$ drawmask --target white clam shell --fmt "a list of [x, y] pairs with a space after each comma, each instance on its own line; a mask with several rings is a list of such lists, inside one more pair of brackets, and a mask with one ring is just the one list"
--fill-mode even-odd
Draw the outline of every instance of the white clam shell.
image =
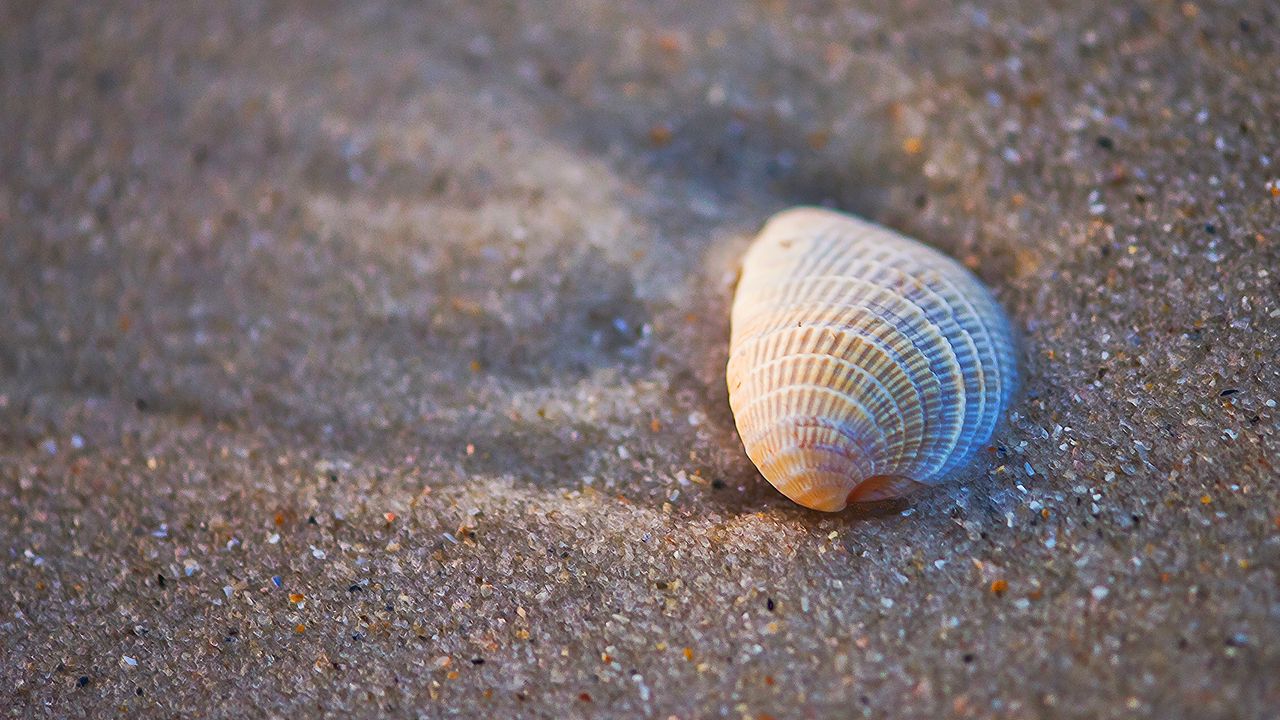
[[985, 445], [1008, 406], [1016, 384], [1015, 351], [1008, 319], [987, 289], [965, 267], [934, 249], [885, 228], [841, 213], [817, 208], [793, 208], [772, 217], [748, 251], [733, 305], [727, 381], [731, 408], [747, 453], [766, 479], [793, 501], [816, 510], [839, 511], [850, 502], [885, 499], [943, 481]]

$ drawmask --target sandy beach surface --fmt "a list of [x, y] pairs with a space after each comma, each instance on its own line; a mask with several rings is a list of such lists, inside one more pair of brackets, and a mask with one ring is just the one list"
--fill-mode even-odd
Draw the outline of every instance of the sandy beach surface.
[[[1280, 12], [1273, 2], [970, 3], [700, 2], [48, 2], [0, 1], [0, 716], [25, 717], [1084, 718], [1275, 718], [1280, 710]], [[992, 287], [1020, 332], [1023, 390], [990, 448], [954, 483], [910, 499], [826, 515], [796, 507], [766, 484], [743, 454], [725, 398], [728, 310], [741, 253], [767, 216], [793, 204], [828, 204], [884, 223], [958, 257]]]

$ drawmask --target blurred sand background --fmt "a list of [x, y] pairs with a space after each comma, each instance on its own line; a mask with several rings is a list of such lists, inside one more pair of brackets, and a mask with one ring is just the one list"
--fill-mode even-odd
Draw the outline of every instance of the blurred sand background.
[[[0, 7], [0, 715], [18, 716], [706, 717], [1266, 718], [1280, 708], [1280, 140], [1280, 11], [1274, 3], [469, 2], [8, 2]], [[993, 287], [1023, 336], [1024, 393], [989, 452], [956, 484], [904, 502], [828, 516], [798, 508], [769, 488], [742, 454], [723, 391], [728, 309], [739, 255], [766, 216], [794, 203], [827, 203], [890, 225], [959, 257]]]

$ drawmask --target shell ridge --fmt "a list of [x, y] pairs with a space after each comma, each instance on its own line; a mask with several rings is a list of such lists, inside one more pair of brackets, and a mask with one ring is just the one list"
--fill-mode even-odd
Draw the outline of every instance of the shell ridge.
[[[937, 407], [937, 398], [932, 394], [941, 395], [941, 387], [936, 377], [928, 373], [934, 384], [919, 382], [920, 373], [927, 370], [927, 361], [920, 356], [923, 367], [913, 367], [911, 362], [893, 344], [888, 342], [880, 335], [869, 331], [874, 328], [863, 326], [845, 326], [839, 328], [845, 334], [851, 336], [848, 342], [829, 347], [830, 351], [848, 352], [854, 338], [860, 338], [869, 346], [878, 350], [885, 361], [897, 367], [909, 385], [915, 392], [923, 414], [923, 423], [917, 444], [913, 449], [912, 458], [919, 458], [924, 441], [930, 436], [932, 423], [931, 417]], [[811, 335], [815, 328], [836, 327], [840, 326], [812, 326], [803, 329], [806, 335]], [[894, 329], [882, 322], [878, 327], [881, 333]], [[783, 330], [794, 331], [794, 328], [783, 328]], [[753, 342], [759, 342], [761, 338], [754, 338]], [[850, 330], [859, 330], [856, 335]], [[773, 351], [781, 353], [781, 348]]]
[[[798, 353], [791, 355], [774, 358], [750, 370], [748, 374], [754, 374], [761, 371], [767, 371], [770, 367], [785, 363], [790, 360], [809, 359], [836, 364], [846, 370], [850, 376], [856, 376], [876, 389], [878, 393], [878, 406], [885, 406], [894, 403], [896, 411], [896, 399], [893, 393], [884, 385], [882, 381], [864, 367], [857, 365], [842, 357], [818, 353]], [[906, 431], [906, 422], [905, 417], [901, 412], [897, 412], [898, 422], [897, 432], [888, 434], [891, 436], [900, 435]]]
[[[974, 373], [983, 386], [978, 389], [979, 408], [966, 423], [968, 430], [962, 435], [963, 441], [941, 472], [945, 474], [953, 467], [963, 461], [974, 446], [983, 442], [982, 436], [989, 436], [994, 424], [991, 420], [992, 415], [999, 416], [999, 408], [1007, 404], [1007, 397], [1003, 391], [999, 368], [1000, 350], [991, 339], [992, 333], [983, 322], [999, 310], [993, 299], [967, 270], [957, 268], [940, 268], [920, 274], [926, 280], [932, 273], [934, 284], [923, 282], [923, 287], [936, 293], [941, 299], [940, 308], [945, 308], [963, 334], [972, 341], [980, 357], [979, 366]], [[994, 402], [987, 403], [986, 382], [989, 377], [995, 383]], [[985, 307], [980, 309], [970, 296], [975, 294]], [[962, 305], [969, 313], [957, 312], [956, 304]], [[966, 314], [973, 319], [972, 325], [963, 321]], [[948, 339], [955, 343], [954, 336], [948, 335]], [[956, 281], [960, 281], [965, 287], [961, 287]]]
[[[875, 419], [882, 415], [881, 410], [893, 401], [891, 397], [883, 396], [874, 401], [864, 402], [863, 406], [864, 412], [867, 417], [867, 427], [873, 428], [885, 438], [884, 442], [888, 443], [888, 435]], [[822, 382], [823, 377], [811, 380], [805, 379], [798, 379], [783, 386], [777, 386], [776, 389], [810, 386], [827, 387], [827, 384]], [[861, 386], [842, 387], [832, 384], [831, 388], [850, 397], [860, 397], [851, 390]], [[812, 409], [812, 407], [795, 407], [795, 410], [803, 410], [811, 414], [820, 414], [821, 409]], [[741, 407], [745, 414], [755, 410], [754, 407]], [[762, 393], [753, 397], [754, 402], [768, 393]]]
[[[813, 385], [794, 384], [775, 388], [752, 399], [741, 411], [748, 418], [758, 419], [757, 405], [762, 402], [770, 402], [775, 395], [784, 395], [789, 392], [794, 393], [806, 390], [816, 395], [832, 394], [836, 400], [844, 400], [860, 411], [860, 416], [865, 422], [855, 424], [848, 421], [847, 417], [841, 419], [841, 425], [851, 431], [850, 439], [863, 436], [852, 429], [864, 426], [876, 430], [880, 439], [879, 447], [883, 447], [888, 442], [882, 430], [876, 426], [873, 414], [855, 397], [830, 388]], [[757, 440], [787, 417], [810, 417], [815, 418], [824, 417], [812, 408], [800, 408], [792, 414], [783, 416], [771, 423], [764, 422], [753, 433], [744, 433], [744, 439]], [[863, 449], [872, 457], [875, 446]]]
[[[939, 481], [970, 452], [986, 410], [985, 378], [987, 374], [986, 365], [973, 338], [946, 303], [932, 303], [927, 307], [916, 297], [905, 295], [907, 300], [916, 304], [928, 315], [936, 318], [935, 323], [940, 328], [942, 337], [952, 348], [957, 370], [961, 373], [964, 387], [964, 396], [959, 404], [963, 411], [963, 417], [958, 435], [952, 440], [948, 455], [934, 477]], [[929, 286], [926, 274], [917, 285], [923, 296], [940, 298]], [[958, 347], [958, 343], [963, 343], [964, 348]]]
[[753, 283], [769, 285], [786, 284], [794, 279], [803, 282], [808, 278], [814, 277], [813, 269], [838, 262], [847, 252], [858, 248], [864, 236], [869, 236], [874, 233], [868, 228], [852, 238], [836, 236], [815, 235], [811, 243], [820, 249], [816, 252], [812, 251], [798, 261], [790, 257], [784, 261], [780, 258], [753, 277]]
[[[848, 476], [852, 479], [872, 476], [872, 471], [865, 458], [849, 451], [848, 446], [851, 441], [841, 435], [839, 429], [815, 424], [789, 426], [801, 434], [802, 440], [783, 446], [770, 445], [768, 437], [761, 440], [761, 447], [767, 447], [756, 461], [766, 476], [775, 481], [798, 475], [803, 479], [804, 471], [811, 471], [819, 467]], [[809, 463], [797, 468], [795, 460], [811, 459], [815, 453], [838, 457], [843, 463], [839, 465], [830, 462]], [[818, 439], [823, 435], [822, 431], [827, 431], [827, 442]]]
[[[907, 327], [902, 333], [915, 350], [927, 359], [929, 371], [937, 378], [942, 392], [958, 397], [955, 407], [965, 408], [966, 388], [958, 357], [950, 338], [908, 294], [895, 289], [879, 286], [879, 292], [873, 297], [865, 297], [863, 305], [870, 312], [889, 324], [901, 330], [903, 325]], [[942, 422], [935, 426], [936, 447], [925, 453], [925, 457], [934, 457], [943, 462], [963, 430], [963, 414], [953, 412], [953, 406], [943, 402]], [[930, 478], [939, 469], [929, 466], [907, 470], [914, 475]], [[895, 461], [878, 470], [886, 473], [906, 471]], [[909, 318], [892, 300], [897, 300], [916, 311]], [[903, 277], [909, 283], [914, 283], [914, 279]]]
[[[970, 291], [979, 296], [984, 307], [980, 309], [961, 289], [951, 282], [952, 278], [946, 278], [954, 300], [947, 305], [963, 304], [964, 308], [969, 310], [968, 316], [972, 319], [972, 325], [967, 328], [984, 339], [990, 348], [991, 356], [983, 361], [983, 378], [990, 377], [993, 382], [994, 402], [990, 403], [990, 410], [984, 409], [966, 450], [959, 453], [952, 463], [952, 468], [967, 460], [966, 455], [971, 453], [989, 437], [998, 422], [1002, 409], [1007, 406], [1012, 384], [1006, 373], [1007, 364], [1003, 360], [1010, 352], [1010, 348], [997, 345], [994, 338], [1007, 336], [1007, 327], [992, 329], [987, 328], [987, 320], [1000, 324], [1004, 323], [1001, 312], [993, 299], [972, 277], [966, 277]], [[966, 327], [962, 317], [958, 317], [962, 327]]]

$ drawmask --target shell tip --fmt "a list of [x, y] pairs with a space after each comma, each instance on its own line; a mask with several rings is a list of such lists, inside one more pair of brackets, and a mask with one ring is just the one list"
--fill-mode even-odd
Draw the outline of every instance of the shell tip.
[[846, 503], [851, 504], [857, 502], [870, 502], [891, 499], [903, 496], [922, 488], [925, 484], [903, 476], [887, 475], [881, 475], [869, 478], [858, 484], [847, 496]]

